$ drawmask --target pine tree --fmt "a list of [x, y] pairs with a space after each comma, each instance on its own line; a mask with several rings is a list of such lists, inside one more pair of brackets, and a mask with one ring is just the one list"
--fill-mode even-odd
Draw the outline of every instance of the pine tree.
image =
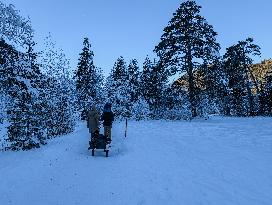
[[148, 103], [149, 105], [151, 102], [151, 96], [148, 94], [150, 94], [149, 89], [152, 85], [151, 80], [152, 62], [151, 61], [147, 56], [143, 64], [143, 69], [140, 75], [140, 85], [141, 83], [140, 90], [141, 94], [145, 99]]
[[201, 64], [209, 64], [217, 54], [220, 47], [218, 43], [216, 43], [216, 37], [217, 33], [214, 31], [212, 26], [208, 24], [205, 18], [200, 15], [201, 6], [198, 6], [195, 1], [187, 1], [182, 3], [167, 26], [164, 30], [164, 33], [161, 38], [161, 42], [156, 46], [154, 50], [160, 58], [159, 61], [160, 66], [167, 68], [170, 74], [174, 74], [178, 72], [185, 72], [188, 76], [188, 84], [189, 100], [191, 107], [191, 113], [192, 117], [196, 117], [198, 115], [197, 110], [197, 100], [194, 75], [194, 70], [199, 68]]
[[[253, 61], [252, 56], [256, 55], [260, 55], [260, 47], [254, 44], [253, 43], [253, 38], [249, 38], [244, 41], [239, 41], [237, 44], [227, 48], [226, 54], [224, 56], [224, 71], [227, 77], [229, 93], [228, 94], [230, 97], [230, 103], [232, 107], [232, 111], [234, 115], [243, 116], [247, 115], [248, 116], [252, 116], [256, 114], [256, 109], [254, 105], [254, 97], [252, 91], [254, 84], [250, 78], [252, 76], [251, 69], [250, 71]], [[257, 95], [259, 92], [258, 85], [255, 84], [255, 88], [257, 91]]]
[[122, 82], [126, 81], [128, 78], [128, 73], [126, 63], [123, 57], [121, 56], [120, 56], [115, 63], [112, 71], [113, 80], [118, 83], [122, 84]]
[[102, 88], [102, 83], [103, 79], [101, 74], [94, 65], [93, 60], [94, 53], [91, 50], [91, 45], [88, 38], [84, 38], [83, 45], [83, 49], [81, 53], [79, 59], [78, 68], [75, 75], [76, 83], [76, 88], [78, 96], [77, 104], [78, 108], [78, 109], [81, 113], [81, 117], [85, 120], [86, 118], [87, 112], [91, 105], [93, 104], [97, 104], [101, 103], [101, 100], [99, 94], [98, 94]]
[[127, 118], [131, 117], [131, 105], [132, 107], [131, 98], [132, 100], [131, 94], [132, 92], [131, 87], [129, 81], [128, 73], [128, 69], [123, 57], [121, 56], [122, 57], [118, 58], [113, 69], [113, 78], [115, 81], [115, 100], [114, 102], [115, 106], [114, 110], [117, 116], [120, 116], [120, 118]]
[[130, 100], [132, 104], [136, 102], [138, 100], [140, 93], [139, 85], [140, 75], [138, 63], [136, 59], [132, 59], [134, 60], [131, 60], [129, 65], [128, 66], [128, 75], [129, 85], [131, 88], [131, 98]]
[[132, 109], [131, 96], [132, 91], [131, 88], [129, 81], [127, 67], [125, 62], [122, 56], [118, 58], [114, 65], [113, 69], [111, 71], [110, 75], [107, 79], [106, 88], [108, 101], [113, 104], [113, 110], [117, 118], [128, 118], [132, 116], [131, 109]]
[[153, 119], [154, 118], [159, 118], [164, 109], [164, 90], [167, 82], [167, 78], [166, 73], [163, 67], [161, 67], [154, 59], [154, 62], [150, 62], [152, 61], [147, 57], [144, 62], [143, 65], [143, 70], [141, 74], [140, 80], [141, 84], [141, 91], [142, 95], [148, 103], [149, 104]]

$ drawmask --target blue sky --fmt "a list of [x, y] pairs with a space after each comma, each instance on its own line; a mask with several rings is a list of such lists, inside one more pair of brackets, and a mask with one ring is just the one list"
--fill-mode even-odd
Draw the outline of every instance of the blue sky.
[[[153, 50], [159, 41], [163, 30], [182, 1], [177, 0], [85, 0], [3, 0], [1, 2], [14, 4], [16, 9], [25, 17], [29, 16], [35, 31], [35, 38], [38, 43], [37, 49], [41, 49], [45, 38], [50, 31], [54, 39], [57, 43], [57, 46], [64, 50], [68, 58], [70, 58], [73, 69], [76, 67], [78, 57], [82, 47], [83, 38], [88, 37], [91, 41], [95, 65], [101, 67], [105, 73], [109, 72], [117, 58], [122, 55], [128, 63], [131, 58], [136, 58], [141, 65], [144, 59], [148, 55], [154, 57]], [[218, 34], [218, 41], [222, 46], [221, 54], [223, 54], [226, 47], [231, 46], [239, 40], [242, 40], [248, 37], [253, 37], [256, 43], [262, 47], [262, 55], [261, 59], [255, 59], [258, 61], [272, 57], [271, 53], [272, 45], [271, 35], [272, 31], [271, 23], [272, 17], [272, 1], [270, 0], [204, 0], [195, 1], [203, 7], [201, 13], [214, 28]]]

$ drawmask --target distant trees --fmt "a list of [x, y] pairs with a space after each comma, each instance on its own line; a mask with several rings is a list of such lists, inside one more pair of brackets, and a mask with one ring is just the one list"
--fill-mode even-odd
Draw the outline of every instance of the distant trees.
[[[143, 65], [139, 65], [137, 60], [133, 59], [128, 62], [121, 56], [116, 60], [109, 75], [105, 80], [101, 69], [94, 65], [94, 54], [88, 38], [84, 38], [82, 51], [79, 55], [77, 68], [72, 76], [70, 72], [70, 64], [63, 51], [57, 48], [50, 34], [46, 40], [45, 49], [39, 54], [34, 50], [33, 30], [29, 21], [20, 16], [17, 10], [0, 2], [0, 13], [1, 17], [0, 32], [0, 122], [7, 124], [7, 132], [8, 148], [14, 150], [27, 150], [45, 144], [47, 139], [59, 135], [66, 134], [73, 131], [79, 114], [82, 120], [86, 120], [89, 108], [94, 104], [101, 111], [105, 102], [110, 102], [116, 117], [120, 119], [128, 118], [137, 120], [154, 119], [168, 119], [172, 120], [187, 119], [194, 117], [201, 117], [211, 114], [218, 114], [230, 116], [239, 116], [272, 115], [272, 60], [265, 61], [260, 64], [253, 65], [253, 56], [260, 56], [260, 47], [254, 43], [252, 38], [240, 41], [226, 49], [226, 53], [222, 56], [218, 55], [220, 47], [216, 40], [217, 34], [212, 27], [200, 13], [201, 7], [191, 0], [182, 3], [166, 26], [158, 44], [153, 51], [157, 54], [158, 59], [145, 58]], [[172, 76], [180, 75], [179, 79], [169, 82]]]
[[[143, 79], [143, 74], [139, 70], [138, 64], [136, 59], [131, 60], [127, 67], [125, 60], [121, 55], [116, 61], [106, 82], [105, 88], [106, 92], [106, 99], [113, 104], [113, 110], [117, 118], [123, 119], [124, 118], [130, 118], [138, 120], [142, 119], [146, 119], [150, 117], [150, 104], [147, 99], [150, 99], [147, 95], [152, 82], [148, 79]], [[148, 85], [145, 83], [149, 83]]]
[[255, 99], [255, 103], [259, 103], [259, 110], [258, 115], [272, 115], [272, 108], [271, 104], [272, 100], [271, 90], [271, 86], [272, 78], [271, 80], [272, 68], [272, 62], [270, 58], [269, 60], [265, 60], [258, 64], [254, 64], [251, 68], [250, 70], [252, 75], [251, 79], [254, 79], [254, 85], [255, 83], [258, 87], [258, 92], [257, 89], [253, 89], [254, 94], [256, 95]]
[[198, 115], [197, 110], [197, 94], [194, 75], [194, 70], [199, 69], [201, 65], [205, 65], [212, 63], [216, 55], [218, 55], [220, 46], [216, 41], [216, 37], [217, 33], [214, 31], [212, 26], [208, 24], [205, 18], [200, 15], [201, 6], [197, 5], [194, 1], [187, 1], [182, 3], [167, 26], [164, 30], [164, 33], [161, 38], [161, 42], [156, 46], [154, 50], [157, 54], [159, 58], [159, 62], [160, 66], [168, 70], [170, 74], [174, 74], [178, 72], [186, 72], [188, 79], [188, 93], [192, 117], [196, 117]]

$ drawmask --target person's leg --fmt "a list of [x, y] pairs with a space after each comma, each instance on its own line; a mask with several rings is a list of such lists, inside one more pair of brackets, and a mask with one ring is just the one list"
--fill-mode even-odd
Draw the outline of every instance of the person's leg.
[[105, 128], [104, 126], [105, 130], [104, 134], [105, 132], [106, 143], [106, 147], [105, 151], [109, 150], [110, 146], [111, 138], [111, 126], [105, 126]]
[[108, 126], [108, 137], [111, 141], [111, 126]]
[[104, 135], [106, 138], [107, 134], [107, 126], [104, 126]]
[[107, 137], [108, 139], [109, 135], [109, 126], [105, 126], [105, 137]]
[[104, 133], [105, 137], [111, 140], [111, 126], [105, 126], [104, 129]]

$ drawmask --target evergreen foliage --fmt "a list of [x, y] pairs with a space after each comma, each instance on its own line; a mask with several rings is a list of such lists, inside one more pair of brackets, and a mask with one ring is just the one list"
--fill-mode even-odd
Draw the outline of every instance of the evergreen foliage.
[[72, 132], [74, 128], [75, 124], [75, 92], [73, 86], [74, 84], [70, 76], [69, 71], [70, 70], [69, 61], [65, 56], [64, 51], [56, 49], [56, 46], [52, 39], [52, 37], [49, 33], [49, 35], [46, 39], [46, 44], [44, 52], [43, 50], [42, 63], [42, 67], [45, 74], [43, 80], [43, 86], [41, 90], [40, 89], [41, 95], [40, 101], [42, 102], [44, 114], [45, 128], [48, 138], [58, 135], [65, 134]]
[[156, 61], [155, 59], [153, 63], [149, 58], [147, 56], [143, 64], [143, 70], [140, 77], [141, 86], [140, 87], [141, 93], [142, 95], [148, 103], [151, 111], [151, 117], [154, 118], [159, 118], [164, 109], [164, 91], [166, 86], [167, 80], [167, 76], [165, 71], [163, 67], [160, 67], [160, 66]]
[[151, 113], [150, 112], [149, 104], [147, 102], [143, 97], [141, 97], [134, 102], [131, 109], [132, 109], [131, 111], [132, 115], [131, 118], [137, 120], [145, 120], [149, 119]]
[[251, 70], [252, 63], [253, 61], [252, 56], [256, 55], [260, 55], [260, 47], [254, 44], [252, 38], [249, 38], [244, 41], [239, 41], [237, 44], [227, 48], [226, 54], [224, 56], [224, 70], [226, 74], [227, 79], [227, 84], [228, 92], [227, 94], [230, 98], [228, 103], [230, 104], [232, 114], [239, 116], [253, 116], [258, 113], [258, 109], [254, 105], [254, 97], [252, 91], [255, 84], [255, 88], [258, 96], [260, 94], [258, 86], [254, 82], [254, 78], [250, 80], [250, 77], [253, 77]]
[[217, 55], [220, 47], [216, 40], [217, 33], [214, 31], [212, 26], [208, 24], [205, 18], [200, 15], [201, 6], [197, 5], [195, 1], [187, 1], [182, 3], [167, 26], [164, 30], [164, 33], [161, 38], [161, 42], [156, 46], [154, 50], [157, 54], [159, 58], [159, 63], [161, 67], [167, 68], [170, 74], [174, 74], [178, 72], [185, 72], [188, 76], [188, 85], [189, 99], [192, 117], [199, 115], [197, 112], [197, 94], [194, 76], [194, 70], [199, 69], [202, 64], [209, 64]]
[[19, 45], [23, 47], [33, 41], [32, 39], [33, 35], [33, 30], [29, 19], [27, 20], [20, 15], [18, 10], [16, 10], [12, 4], [8, 5], [8, 6], [1, 2], [0, 3], [0, 14], [1, 18], [0, 29], [1, 39], [11, 43]]
[[35, 55], [30, 47], [27, 55], [18, 51], [12, 46], [8, 44], [3, 40], [0, 41], [0, 50], [2, 62], [0, 71], [1, 75], [1, 86], [3, 87], [2, 94], [8, 95], [9, 100], [6, 104], [7, 119], [9, 123], [8, 130], [8, 139], [10, 143], [10, 148], [13, 150], [24, 149], [22, 150], [30, 149], [34, 147], [39, 147], [40, 143], [44, 144], [44, 137], [39, 122], [35, 113], [35, 97], [37, 93], [36, 83], [37, 84], [35, 77], [40, 74], [36, 66]]
[[107, 98], [109, 102], [113, 105], [113, 113], [114, 111], [116, 117], [119, 118], [127, 118], [131, 117], [132, 113], [131, 112], [132, 100], [131, 102], [132, 96], [134, 91], [133, 90], [130, 82], [129, 81], [128, 69], [125, 62], [123, 56], [119, 57], [115, 63], [110, 75], [107, 80], [106, 90], [107, 92]]
[[96, 104], [101, 104], [101, 95], [99, 94], [101, 89], [102, 89], [103, 78], [99, 69], [95, 67], [93, 61], [93, 57], [94, 55], [92, 50], [91, 49], [91, 45], [88, 38], [84, 38], [83, 45], [83, 49], [81, 53], [78, 55], [80, 55], [77, 69], [75, 75], [77, 96], [77, 108], [81, 113], [81, 119], [86, 119], [87, 112], [88, 110], [91, 106], [93, 104], [98, 105]]
[[[23, 18], [12, 5], [7, 6], [0, 1], [0, 14], [1, 18], [0, 33], [0, 124], [7, 124], [7, 137], [8, 143], [4, 143], [10, 150], [28, 150], [46, 144], [46, 140], [52, 137], [69, 133], [74, 130], [78, 115], [83, 120], [87, 120], [87, 112], [93, 104], [101, 111], [106, 102], [110, 102], [116, 118], [140, 120], [153, 119], [168, 119], [173, 120], [190, 119], [194, 117], [206, 117], [210, 114], [220, 114], [228, 116], [248, 116], [263, 115], [272, 116], [272, 60], [265, 61], [258, 65], [253, 65], [253, 56], [260, 56], [260, 47], [254, 43], [252, 37], [227, 48], [224, 56], [220, 57], [219, 52], [220, 47], [216, 40], [217, 34], [213, 28], [201, 14], [201, 6], [197, 5], [195, 1], [188, 0], [180, 4], [169, 23], [164, 29], [160, 41], [154, 50], [159, 58], [152, 60], [147, 56], [143, 63], [141, 72], [137, 60], [133, 59], [127, 64], [122, 56], [117, 59], [109, 75], [104, 82], [103, 70], [94, 65], [94, 54], [88, 38], [84, 38], [82, 51], [79, 55], [77, 70], [71, 75], [69, 61], [66, 57], [63, 50], [57, 49], [50, 33], [46, 40], [45, 49], [39, 54], [34, 50], [33, 31], [30, 21]], [[169, 77], [180, 75], [179, 79], [169, 84]]]
[[138, 63], [136, 59], [132, 59], [134, 60], [131, 60], [128, 66], [128, 79], [131, 90], [130, 97], [131, 95], [131, 100], [130, 98], [131, 103], [134, 103], [139, 99], [140, 95], [140, 73]]
[[262, 97], [265, 99], [263, 99], [264, 109], [264, 114], [271, 116], [272, 116], [272, 73], [269, 73], [266, 77], [264, 90], [263, 94], [264, 93]]

